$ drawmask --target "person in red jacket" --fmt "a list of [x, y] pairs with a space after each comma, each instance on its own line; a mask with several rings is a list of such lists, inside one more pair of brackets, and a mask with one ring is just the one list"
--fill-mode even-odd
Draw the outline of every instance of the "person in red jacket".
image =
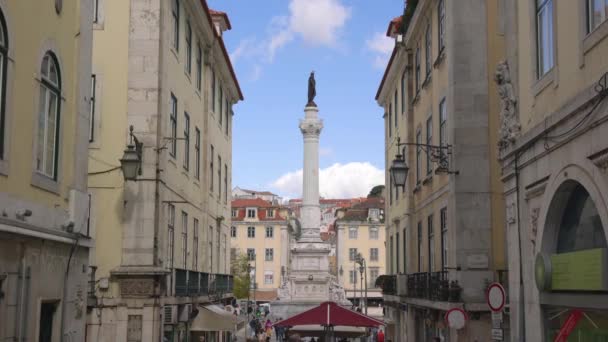
[[384, 342], [384, 333], [382, 329], [380, 329], [377, 334], [377, 342]]

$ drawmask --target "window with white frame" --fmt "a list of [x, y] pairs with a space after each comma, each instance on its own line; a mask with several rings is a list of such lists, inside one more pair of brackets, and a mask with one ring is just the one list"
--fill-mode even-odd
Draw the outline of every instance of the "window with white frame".
[[448, 142], [447, 141], [447, 115], [446, 100], [444, 97], [439, 104], [440, 123], [439, 132], [439, 141], [441, 146], [447, 146]]
[[428, 79], [431, 75], [432, 65], [432, 43], [431, 26], [430, 22], [429, 22], [426, 29], [425, 36], [425, 66], [426, 76], [424, 76]]
[[355, 270], [350, 270], [349, 273], [349, 280], [350, 284], [356, 284], [357, 280], [357, 271]]
[[190, 118], [188, 113], [184, 111], [184, 159], [183, 166], [185, 170], [189, 170], [190, 160], [189, 156], [190, 136]]
[[274, 218], [274, 209], [267, 209], [267, 217], [270, 218]]
[[537, 45], [537, 77], [540, 78], [549, 72], [554, 67], [554, 46], [553, 31], [554, 27], [553, 22], [553, 0], [536, 0], [536, 23]]
[[272, 248], [266, 248], [265, 251], [265, 261], [273, 261], [274, 257], [274, 249]]
[[248, 239], [249, 238], [255, 238], [255, 227], [248, 227], [247, 232]]
[[198, 268], [199, 246], [199, 223], [198, 219], [194, 218], [193, 221], [193, 260], [192, 269], [196, 271]]
[[200, 179], [200, 169], [201, 153], [200, 155], [201, 147], [201, 136], [200, 131], [198, 127], [195, 127], [195, 177], [196, 179]]
[[266, 238], [273, 238], [274, 236], [274, 228], [271, 226], [267, 227], [266, 228]]
[[247, 251], [248, 260], [250, 261], [254, 261], [255, 259], [255, 249], [251, 248], [248, 248]]
[[8, 59], [8, 35], [6, 31], [6, 23], [4, 18], [4, 14], [0, 10], [0, 160], [5, 159], [5, 145], [4, 147], [5, 139], [5, 102], [6, 92], [5, 88], [6, 82], [6, 74]]
[[439, 50], [440, 52], [444, 50], [445, 46], [445, 1], [443, 0], [439, 0], [438, 7], [438, 42]]
[[377, 248], [370, 248], [370, 261], [378, 261], [379, 259], [379, 249]]
[[231, 226], [231, 236], [232, 238], [236, 238], [237, 236], [237, 228], [235, 226]]
[[55, 180], [57, 179], [60, 132], [60, 117], [61, 87], [60, 70], [55, 56], [52, 52], [48, 51], [42, 59], [41, 68], [38, 127], [37, 138], [36, 161], [36, 171]]
[[357, 250], [357, 248], [349, 248], [349, 261], [355, 261], [358, 253]]
[[177, 145], [176, 141], [177, 137], [177, 99], [173, 93], [171, 93], [171, 97], [170, 120], [170, 147], [169, 154], [175, 159], [177, 152]]
[[349, 230], [349, 239], [357, 239], [358, 235], [358, 228], [356, 227], [350, 227]]
[[379, 238], [379, 228], [375, 227], [371, 227], [369, 231], [369, 239], [372, 240], [378, 240]]
[[175, 206], [171, 204], [168, 204], [168, 235], [167, 242], [168, 244], [166, 261], [167, 259], [167, 266], [172, 269], [174, 265], [174, 238], [175, 216]]
[[[432, 116], [429, 116], [429, 117], [426, 122], [426, 139], [427, 137], [426, 144], [428, 145], [432, 145], [433, 126], [432, 123]], [[427, 152], [426, 155], [426, 163], [427, 175], [430, 175], [432, 172], [432, 166], [431, 153]]]
[[236, 209], [232, 209], [232, 214], [231, 212], [233, 219], [235, 216], [236, 218], [238, 214], [238, 210]]
[[273, 271], [265, 271], [264, 278], [264, 282], [266, 285], [270, 285], [274, 283], [274, 276]]
[[371, 208], [373, 209], [369, 209], [369, 215], [370, 219], [375, 220], [377, 220], [379, 217], [379, 209]]
[[180, 13], [180, 7], [179, 0], [173, 0], [172, 3], [172, 17], [173, 35], [173, 39], [172, 44], [175, 49], [175, 50], [179, 50], [179, 35]]
[[257, 215], [257, 209], [253, 208], [247, 208], [247, 218], [255, 218]]
[[182, 266], [187, 269], [187, 257], [188, 229], [188, 216], [186, 212], [182, 211], [182, 239], [181, 243], [182, 251]]
[[369, 270], [369, 274], [370, 274], [368, 287], [371, 288], [375, 288], [376, 286], [376, 281], [379, 276], [379, 268], [377, 267], [370, 267]]
[[588, 28], [587, 32], [590, 33], [607, 19], [608, 15], [608, 0], [587, 0], [587, 18]]
[[90, 88], [89, 111], [89, 116], [90, 120], [89, 125], [89, 141], [90, 143], [95, 141], [95, 124], [96, 116], [95, 118], [96, 113], [95, 109], [96, 99], [96, 93], [97, 77], [94, 73], [91, 76]]
[[192, 65], [192, 30], [191, 25], [189, 20], [187, 20], [186, 23], [185, 42], [186, 40], [186, 58], [185, 69], [188, 75], [192, 74], [191, 73]]

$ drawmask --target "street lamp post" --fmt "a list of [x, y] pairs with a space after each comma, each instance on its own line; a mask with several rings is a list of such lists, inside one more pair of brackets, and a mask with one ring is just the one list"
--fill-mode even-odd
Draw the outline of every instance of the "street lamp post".
[[[359, 264], [359, 269], [361, 280], [361, 295], [364, 301], [365, 314], [367, 315], [368, 310], [367, 309], [368, 305], [367, 304], [367, 279], [366, 264], [365, 260], [362, 256], [361, 254], [358, 254], [356, 259], [356, 263]], [[364, 288], [364, 277], [365, 279], [365, 288]], [[365, 294], [362, 292], [365, 290]]]

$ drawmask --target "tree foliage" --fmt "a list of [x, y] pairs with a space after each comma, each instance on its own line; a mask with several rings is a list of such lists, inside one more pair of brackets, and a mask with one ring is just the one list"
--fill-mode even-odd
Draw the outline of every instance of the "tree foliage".
[[378, 185], [373, 187], [367, 197], [369, 198], [380, 197], [381, 197], [385, 187], [384, 185]]
[[234, 278], [234, 285], [233, 292], [234, 296], [238, 299], [247, 298], [249, 292], [251, 279], [250, 278], [248, 267], [249, 266], [249, 262], [247, 254], [239, 253], [232, 260], [231, 268], [231, 272]]

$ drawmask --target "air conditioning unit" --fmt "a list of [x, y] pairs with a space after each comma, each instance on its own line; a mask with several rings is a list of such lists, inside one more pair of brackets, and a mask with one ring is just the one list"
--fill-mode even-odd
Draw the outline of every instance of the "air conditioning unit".
[[188, 322], [190, 318], [192, 311], [192, 304], [183, 304], [185, 305], [180, 305], [179, 316], [178, 318], [179, 322]]
[[163, 315], [164, 313], [163, 322], [165, 324], [176, 324], [177, 322], [177, 306], [173, 305], [165, 305], [163, 309]]

